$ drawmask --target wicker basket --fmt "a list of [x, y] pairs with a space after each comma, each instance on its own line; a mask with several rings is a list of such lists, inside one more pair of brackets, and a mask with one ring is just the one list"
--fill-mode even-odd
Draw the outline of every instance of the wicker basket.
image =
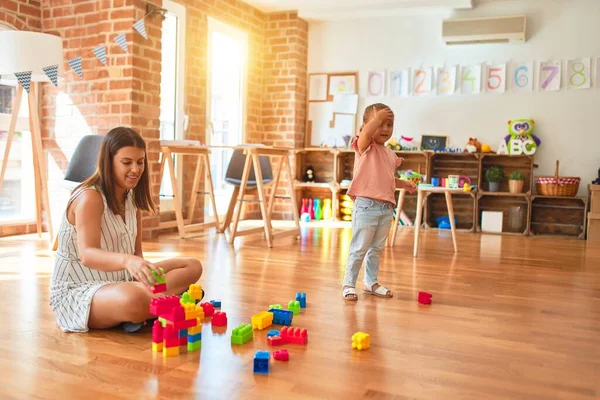
[[554, 196], [575, 197], [578, 191], [581, 179], [580, 177], [558, 177], [559, 169], [559, 161], [557, 161], [556, 164], [555, 176], [542, 176], [536, 177], [536, 186], [538, 194], [546, 196]]

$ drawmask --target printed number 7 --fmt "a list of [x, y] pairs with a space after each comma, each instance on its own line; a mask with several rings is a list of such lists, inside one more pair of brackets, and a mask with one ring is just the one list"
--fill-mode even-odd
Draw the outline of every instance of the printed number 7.
[[546, 89], [547, 87], [554, 78], [558, 75], [559, 69], [557, 66], [545, 66], [541, 69], [544, 71], [551, 71], [547, 78], [542, 84], [542, 89]]
[[[492, 73], [501, 71], [501, 68], [490, 68], [488, 71], [488, 87], [490, 90], [494, 90], [499, 88], [500, 87], [502, 83], [502, 79], [501, 75], [495, 74]], [[494, 78], [498, 80], [496, 85], [492, 85], [490, 81]]]

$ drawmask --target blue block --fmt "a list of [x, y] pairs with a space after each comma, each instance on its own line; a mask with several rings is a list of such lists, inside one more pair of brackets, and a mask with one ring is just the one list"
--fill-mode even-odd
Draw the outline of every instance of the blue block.
[[273, 323], [274, 324], [286, 325], [287, 326], [291, 325], [293, 317], [293, 312], [288, 310], [270, 309], [269, 312], [272, 312], [274, 316]]
[[297, 292], [295, 300], [300, 302], [300, 307], [302, 308], [306, 308], [306, 293], [304, 292]]
[[267, 337], [280, 336], [280, 332], [277, 330], [271, 330], [267, 333]]
[[184, 337], [188, 335], [188, 330], [186, 329], [181, 329], [179, 332], [179, 338], [180, 338]]
[[200, 333], [193, 335], [188, 335], [188, 343], [194, 343], [200, 341], [201, 341], [202, 334]]
[[255, 353], [254, 362], [254, 373], [263, 374], [269, 374], [269, 369], [270, 351], [262, 351], [260, 350]]
[[214, 308], [221, 308], [221, 300], [210, 300], [210, 303], [213, 304]]

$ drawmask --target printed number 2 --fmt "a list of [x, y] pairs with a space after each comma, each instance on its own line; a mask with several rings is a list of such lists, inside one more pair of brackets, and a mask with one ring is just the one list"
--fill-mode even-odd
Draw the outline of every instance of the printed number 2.
[[[416, 76], [415, 78], [418, 83], [416, 85], [415, 89], [415, 93], [420, 94], [425, 94], [429, 91], [425, 90], [422, 90], [422, 87], [425, 82], [427, 78], [427, 72], [423, 70], [419, 70], [418, 72], [417, 70]], [[420, 77], [422, 77], [422, 78], [419, 82]]]
[[440, 93], [444, 94], [449, 93], [451, 88], [450, 85], [450, 75], [448, 70], [441, 70], [439, 79], [441, 80], [442, 84], [440, 87]]
[[[502, 83], [502, 79], [501, 75], [495, 74], [493, 73], [501, 71], [501, 68], [490, 68], [488, 71], [488, 82], [487, 84], [489, 89], [492, 90], [498, 89], [501, 85]], [[492, 86], [492, 79], [496, 79], [496, 84]]]
[[554, 78], [558, 75], [559, 69], [557, 66], [545, 66], [541, 69], [544, 71], [551, 71], [547, 78], [542, 84], [542, 89], [546, 89], [547, 87]]

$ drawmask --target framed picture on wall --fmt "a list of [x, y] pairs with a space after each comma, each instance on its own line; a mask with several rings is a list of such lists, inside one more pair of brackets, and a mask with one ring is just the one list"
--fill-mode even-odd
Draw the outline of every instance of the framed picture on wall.
[[328, 96], [327, 92], [328, 78], [328, 74], [309, 74], [309, 101], [326, 101]]
[[433, 150], [446, 148], [448, 144], [448, 136], [440, 135], [421, 135], [421, 148], [424, 150]]
[[356, 74], [342, 74], [338, 75], [330, 74], [329, 79], [329, 89], [328, 94], [331, 96], [342, 94], [352, 94], [357, 93], [356, 80]]

